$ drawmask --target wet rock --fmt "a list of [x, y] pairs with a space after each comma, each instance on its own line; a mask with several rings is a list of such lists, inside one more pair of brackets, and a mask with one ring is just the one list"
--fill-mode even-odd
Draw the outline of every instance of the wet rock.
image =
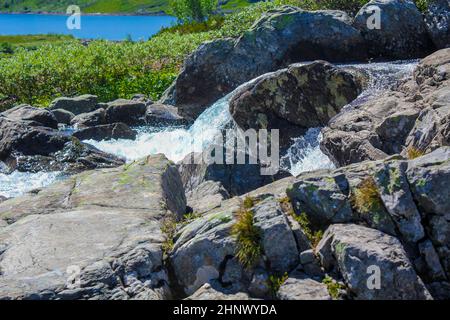
[[[417, 275], [406, 254], [400, 242], [395, 238], [373, 229], [349, 224], [351, 225], [333, 225], [327, 231], [317, 250], [324, 266], [336, 266], [341, 273], [350, 292], [356, 300], [387, 300], [408, 299], [412, 300], [432, 298], [422, 281]], [[377, 284], [368, 277], [374, 274], [374, 270], [378, 270], [380, 277], [380, 289], [373, 289], [367, 284]]]
[[69, 126], [72, 120], [75, 116], [72, 112], [66, 110], [60, 109], [56, 109], [51, 111], [55, 117], [58, 123], [64, 124]]
[[177, 108], [169, 105], [157, 104], [152, 104], [147, 107], [147, 110], [145, 116], [145, 120], [148, 125], [154, 126], [183, 125], [187, 124], [186, 120], [178, 114]]
[[234, 120], [243, 129], [279, 129], [282, 146], [290, 146], [292, 138], [299, 136], [302, 130], [326, 125], [332, 117], [338, 114], [343, 107], [358, 97], [362, 89], [356, 78], [350, 73], [335, 67], [325, 62], [318, 61], [308, 64], [294, 64], [285, 69], [259, 77], [254, 81], [238, 89], [233, 95], [230, 102], [230, 111]]
[[14, 160], [10, 165], [12, 170], [16, 170], [20, 172], [50, 172], [57, 171], [63, 174], [74, 174], [89, 170], [101, 168], [111, 168], [123, 165], [125, 161], [121, 158], [115, 156], [101, 151], [87, 144], [82, 143], [74, 138], [64, 146], [62, 150], [47, 156], [35, 155], [30, 156], [18, 155], [14, 155]]
[[29, 105], [20, 105], [10, 109], [0, 114], [10, 119], [17, 121], [25, 121], [31, 126], [40, 126], [47, 127], [55, 129], [58, 127], [58, 123], [56, 119], [52, 113], [47, 110], [40, 108], [36, 108]]
[[187, 59], [181, 73], [173, 85], [166, 93], [161, 102], [178, 107], [181, 115], [189, 119], [195, 119], [210, 105], [240, 85], [262, 74], [282, 68], [299, 61], [309, 61], [319, 59], [330, 61], [346, 61], [363, 60], [367, 58], [366, 45], [358, 30], [351, 26], [350, 19], [346, 14], [340, 11], [320, 11], [310, 12], [287, 6], [269, 12], [257, 22], [253, 27], [237, 40], [229, 39], [223, 39], [207, 43], [203, 45]]
[[70, 112], [76, 115], [84, 113], [92, 112], [98, 108], [97, 103], [98, 105], [98, 97], [93, 95], [84, 95], [72, 98], [63, 97], [55, 99], [50, 105], [49, 108], [51, 110], [62, 109]]
[[145, 117], [147, 106], [143, 103], [138, 101], [119, 99], [108, 103], [108, 107], [106, 110], [106, 118], [108, 123], [114, 123], [121, 122], [131, 126], [133, 126], [145, 124]]
[[[38, 192], [1, 203], [0, 216], [10, 224], [0, 230], [0, 245], [2, 252], [0, 283], [0, 298], [8, 299], [170, 299], [170, 293], [167, 289], [168, 276], [162, 260], [162, 244], [165, 238], [161, 230], [161, 220], [168, 214], [168, 209], [179, 215], [184, 213], [181, 184], [176, 170], [164, 156], [154, 156], [120, 168], [91, 171], [82, 174]], [[48, 229], [53, 230], [49, 238]]]
[[101, 108], [100, 108], [96, 110], [88, 113], [83, 113], [76, 116], [71, 120], [71, 125], [75, 126], [77, 128], [91, 127], [94, 126], [102, 125], [106, 124], [106, 114], [105, 109]]
[[445, 48], [450, 46], [450, 5], [448, 0], [434, 0], [429, 3], [427, 12], [425, 14], [425, 21], [430, 35], [433, 42], [435, 46], [439, 49]]
[[[354, 20], [353, 26], [361, 31], [368, 47], [369, 54], [373, 57], [398, 59], [402, 59], [423, 57], [433, 51], [434, 47], [428, 34], [428, 30], [420, 12], [412, 1], [392, 0], [373, 0], [368, 3], [359, 11]], [[372, 22], [374, 14], [374, 7], [378, 9], [381, 19], [379, 26], [373, 26]]]
[[90, 139], [98, 141], [116, 139], [123, 139], [136, 140], [136, 132], [123, 123], [113, 123], [115, 124], [98, 125], [86, 128], [77, 131], [72, 135], [80, 140], [90, 140]]
[[277, 294], [278, 299], [283, 300], [293, 300], [297, 301], [306, 300], [332, 300], [331, 296], [329, 295], [328, 290], [326, 285], [310, 278], [304, 274], [297, 272], [291, 274], [284, 284], [282, 284]]
[[1, 196], [0, 194], [0, 203], [4, 202], [4, 201], [8, 200], [8, 198], [4, 196]]
[[12, 152], [17, 152], [24, 155], [48, 155], [57, 151], [61, 150], [70, 139], [70, 138], [51, 128], [40, 126], [31, 126], [28, 121], [22, 121], [14, 120], [4, 117], [0, 117], [0, 160], [3, 160], [10, 156]]

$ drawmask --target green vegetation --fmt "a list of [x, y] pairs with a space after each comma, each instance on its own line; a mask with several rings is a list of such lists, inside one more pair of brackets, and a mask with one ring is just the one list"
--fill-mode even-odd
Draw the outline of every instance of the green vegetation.
[[162, 244], [162, 250], [165, 256], [166, 255], [167, 255], [173, 250], [174, 246], [174, 240], [177, 229], [177, 223], [176, 219], [172, 214], [164, 219], [161, 228], [161, 230], [165, 236], [165, 240]]
[[326, 285], [329, 293], [331, 297], [335, 300], [339, 299], [340, 295], [340, 290], [342, 290], [346, 288], [344, 286], [340, 284], [329, 276], [328, 275], [323, 279], [322, 283]]
[[46, 44], [52, 43], [53, 44], [62, 43], [75, 39], [69, 35], [57, 35], [49, 34], [47, 35], [0, 35], [0, 53], [11, 54], [18, 48], [24, 48], [30, 50], [35, 50], [40, 46]]
[[233, 225], [231, 233], [235, 238], [237, 243], [236, 246], [236, 256], [240, 263], [246, 268], [251, 268], [259, 259], [262, 253], [262, 249], [260, 243], [260, 230], [254, 225], [253, 221], [254, 213], [247, 207], [250, 203], [250, 200], [244, 202], [236, 214], [237, 220], [235, 224]]
[[353, 205], [357, 211], [363, 214], [367, 214], [377, 212], [381, 210], [383, 205], [378, 189], [374, 180], [372, 177], [368, 177], [361, 182], [352, 192], [352, 201]]
[[425, 153], [424, 151], [416, 147], [412, 146], [410, 146], [407, 150], [407, 158], [410, 160], [412, 160], [423, 156]]
[[286, 273], [282, 276], [272, 275], [269, 276], [268, 286], [269, 285], [271, 292], [273, 298], [276, 298], [276, 296], [279, 290], [283, 284], [287, 281], [289, 277], [288, 273]]
[[[45, 107], [55, 98], [61, 96], [72, 96], [89, 93], [97, 95], [101, 101], [109, 101], [119, 98], [128, 98], [137, 93], [143, 93], [157, 100], [174, 80], [186, 56], [196, 49], [202, 42], [224, 37], [237, 37], [247, 30], [262, 13], [274, 5], [266, 3], [262, 3], [247, 8], [240, 12], [229, 15], [224, 18], [214, 18], [199, 28], [191, 26], [167, 28], [148, 41], [135, 43], [128, 41], [117, 43], [105, 41], [92, 41], [87, 47], [75, 39], [62, 42], [51, 42], [41, 45], [34, 50], [21, 47], [14, 48], [14, 54], [3, 54], [0, 58], [0, 103], [4, 109], [15, 103], [27, 103], [37, 106]], [[5, 47], [7, 52], [11, 48]]]
[[[214, 16], [200, 23], [191, 22], [165, 29], [148, 41], [140, 42], [125, 41], [120, 43], [114, 43], [106, 41], [93, 41], [87, 46], [70, 37], [53, 35], [0, 37], [0, 109], [4, 110], [18, 103], [26, 103], [45, 108], [54, 98], [61, 96], [74, 96], [87, 93], [99, 96], [100, 101], [106, 102], [119, 98], [128, 98], [137, 93], [143, 93], [157, 100], [170, 85], [176, 77], [186, 56], [195, 50], [202, 42], [227, 37], [238, 37], [244, 34], [264, 12], [283, 4], [296, 4], [307, 9], [345, 9], [350, 2], [359, 7], [365, 0], [354, 0], [350, 1], [328, 0], [320, 1], [320, 8], [315, 0], [277, 0], [273, 2], [262, 2], [246, 7], [246, 1], [231, 0], [224, 4], [224, 8], [244, 8], [225, 16]], [[168, 3], [164, 0], [145, 1], [86, 1], [78, 1], [85, 12], [130, 12], [150, 10], [159, 10]], [[45, 11], [56, 11], [70, 3], [65, 0], [56, 2], [24, 0], [22, 1], [6, 1], [3, 7], [6, 11], [38, 10]]]
[[179, 21], [186, 22], [203, 22], [207, 20], [218, 8], [218, 0], [169, 0], [169, 13], [177, 17]]
[[75, 3], [71, 0], [61, 0], [57, 1], [41, 0], [7, 0], [2, 2], [0, 9], [3, 12], [65, 12], [67, 7], [70, 5], [75, 4], [79, 5], [83, 12], [88, 13], [155, 13], [163, 11], [167, 9], [168, 0], [79, 0]]

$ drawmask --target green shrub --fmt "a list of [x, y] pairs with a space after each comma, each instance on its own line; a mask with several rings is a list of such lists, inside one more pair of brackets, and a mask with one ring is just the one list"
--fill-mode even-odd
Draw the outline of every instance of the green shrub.
[[206, 21], [211, 14], [217, 9], [218, 5], [218, 0], [169, 0], [169, 13], [177, 17], [179, 21], [184, 22], [202, 22]]

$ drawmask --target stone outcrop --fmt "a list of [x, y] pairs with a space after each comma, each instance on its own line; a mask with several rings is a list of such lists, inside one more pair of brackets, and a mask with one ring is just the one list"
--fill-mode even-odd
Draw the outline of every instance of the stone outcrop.
[[[448, 297], [448, 230], [445, 215], [450, 204], [446, 196], [448, 187], [443, 184], [448, 179], [450, 151], [447, 146], [415, 160], [406, 161], [397, 156], [382, 161], [366, 162], [335, 170], [306, 173], [296, 178], [286, 178], [237, 198], [222, 201], [220, 205], [181, 225], [175, 237], [175, 244], [169, 260], [178, 284], [188, 297], [207, 283], [220, 292], [230, 296], [244, 293], [254, 298], [266, 298], [272, 296], [270, 279], [282, 279], [280, 288], [276, 294], [279, 299], [315, 299], [326, 300], [339, 298], [354, 299], [427, 299]], [[249, 209], [252, 213], [252, 223], [259, 233], [258, 242], [261, 252], [260, 258], [249, 268], [244, 266], [238, 258], [239, 239], [233, 235], [233, 227], [237, 222], [239, 213]], [[372, 290], [367, 284], [375, 269], [381, 273], [381, 288]], [[308, 240], [318, 230], [327, 230], [320, 243], [314, 248]], [[296, 216], [302, 216], [300, 225], [296, 224]], [[368, 186], [364, 183], [369, 177], [373, 183]], [[286, 189], [292, 208], [286, 201]], [[366, 202], [358, 201], [363, 196]]]
[[234, 120], [243, 130], [254, 129], [276, 129], [280, 130], [281, 146], [285, 148], [292, 144], [292, 139], [301, 135], [306, 129], [325, 126], [329, 120], [340, 112], [341, 108], [357, 98], [362, 90], [362, 86], [357, 77], [348, 72], [321, 61], [317, 61], [309, 64], [295, 64], [273, 73], [266, 74], [243, 86], [236, 90], [230, 101], [230, 112]]
[[365, 60], [367, 56], [365, 49], [366, 45], [358, 30], [351, 26], [351, 20], [345, 13], [338, 11], [326, 11], [308, 12], [292, 7], [284, 7], [278, 10], [272, 10], [263, 17], [247, 32], [239, 40], [225, 39], [204, 44], [186, 60], [182, 71], [173, 85], [166, 93], [161, 102], [178, 107], [181, 115], [189, 119], [194, 119], [213, 103], [240, 85], [267, 72], [273, 71], [287, 66], [296, 62], [320, 59], [331, 61], [344, 61]]
[[358, 106], [345, 110], [332, 119], [328, 125], [323, 131], [323, 140], [320, 147], [336, 165], [341, 166], [366, 160], [375, 160], [382, 159], [390, 155], [401, 153], [405, 156], [415, 151], [420, 154], [430, 152], [441, 146], [448, 146], [450, 142], [450, 99], [449, 83], [450, 65], [450, 48], [438, 51], [422, 60], [414, 72], [413, 78], [403, 82], [394, 89], [372, 99]]
[[184, 213], [186, 204], [179, 175], [175, 167], [162, 156], [153, 156], [119, 168], [87, 172], [68, 179], [43, 190], [1, 203], [0, 211], [0, 243], [1, 253], [0, 298], [5, 299], [137, 299], [144, 300], [167, 299], [172, 296], [168, 285], [168, 274], [163, 263], [162, 245], [166, 238], [161, 230], [162, 220], [173, 214], [179, 219]]

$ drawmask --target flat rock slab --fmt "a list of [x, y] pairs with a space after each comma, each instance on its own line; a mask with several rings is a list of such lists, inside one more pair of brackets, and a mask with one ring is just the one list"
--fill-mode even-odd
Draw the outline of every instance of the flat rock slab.
[[161, 230], [161, 222], [171, 210], [179, 219], [185, 211], [186, 201], [179, 174], [175, 166], [162, 155], [157, 155], [118, 168], [86, 172], [32, 194], [3, 202], [0, 209], [0, 292], [0, 299], [157, 299], [170, 297], [167, 287], [168, 277], [163, 264], [161, 247], [166, 237]]

